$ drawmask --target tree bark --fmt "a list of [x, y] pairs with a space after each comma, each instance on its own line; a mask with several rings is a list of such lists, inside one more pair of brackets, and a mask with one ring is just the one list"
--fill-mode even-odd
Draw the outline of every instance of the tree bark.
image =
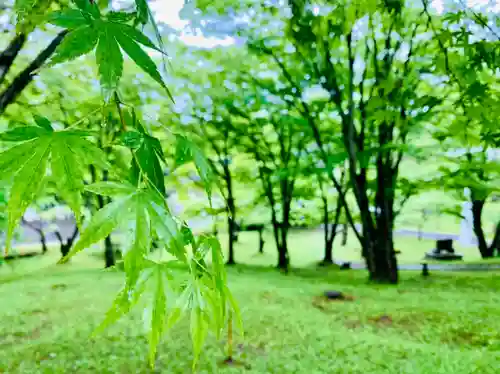
[[[110, 235], [105, 238], [104, 244], [105, 246], [104, 252], [105, 262], [105, 268], [108, 268], [114, 266], [116, 262], [115, 255], [114, 244], [113, 246], [111, 235]], [[103, 208], [110, 201], [105, 201], [104, 197], [100, 195], [97, 195], [97, 204], [99, 210]], [[91, 164], [89, 168], [93, 183], [97, 182], [97, 173], [95, 167]], [[107, 171], [104, 170], [102, 180], [107, 182], [108, 176]], [[154, 240], [152, 244], [154, 245]]]
[[224, 175], [226, 180], [227, 194], [227, 212], [228, 238], [228, 258], [227, 265], [235, 265], [234, 248], [236, 229], [236, 210], [234, 198], [233, 194], [232, 177], [229, 168], [229, 166], [224, 164]]
[[72, 235], [65, 240], [63, 238], [59, 231], [56, 231], [55, 234], [58, 239], [60, 243], [60, 250], [62, 258], [66, 257], [68, 255], [79, 232], [78, 226], [75, 225], [74, 231], [73, 231]]
[[51, 56], [62, 41], [67, 33], [67, 31], [60, 32], [45, 49], [41, 51], [39, 55], [33, 60], [29, 66], [24, 69], [0, 95], [0, 115], [6, 110], [7, 106], [14, 102], [19, 95], [28, 85], [33, 79], [37, 71]]
[[500, 221], [499, 221], [496, 226], [494, 237], [494, 238], [491, 244], [491, 250], [494, 254], [495, 250], [497, 252], [497, 256], [500, 256]]
[[486, 199], [474, 199], [474, 194], [472, 194], [472, 208], [473, 226], [473, 230], [478, 241], [478, 248], [482, 258], [484, 259], [494, 257], [494, 249], [493, 245], [489, 247], [484, 233], [482, 221], [482, 214]]
[[104, 241], [105, 247], [104, 253], [105, 257], [105, 268], [109, 268], [115, 265], [115, 259], [114, 246], [111, 239], [111, 235], [110, 235], [106, 237]]
[[45, 254], [48, 252], [48, 248], [47, 246], [46, 239], [45, 235], [43, 231], [40, 231], [40, 239], [42, 247], [42, 253]]
[[24, 45], [26, 41], [26, 35], [23, 33], [17, 34], [4, 51], [0, 55], [0, 84], [3, 82], [11, 67], [14, 61], [18, 55]]

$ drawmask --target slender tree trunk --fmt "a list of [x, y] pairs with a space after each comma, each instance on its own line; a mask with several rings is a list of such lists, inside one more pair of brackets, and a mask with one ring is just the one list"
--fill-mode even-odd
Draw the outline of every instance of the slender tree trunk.
[[56, 231], [55, 234], [58, 239], [60, 243], [60, 250], [62, 258], [66, 257], [68, 255], [79, 232], [78, 226], [75, 225], [73, 232], [70, 237], [66, 238], [66, 240], [65, 241], [63, 237], [59, 231]]
[[[114, 246], [112, 241], [111, 234], [105, 238], [104, 243], [105, 248], [104, 250], [105, 264], [105, 268], [108, 268], [114, 266], [116, 262]], [[105, 199], [102, 195], [97, 195], [97, 204], [99, 210], [103, 208], [110, 201], [105, 201]], [[94, 183], [97, 182], [97, 175], [95, 167], [92, 164], [90, 167], [90, 172]], [[104, 170], [102, 180], [107, 182], [108, 174]], [[154, 240], [153, 243], [154, 246]]]
[[500, 256], [500, 221], [499, 221], [496, 226], [494, 237], [490, 247], [491, 247], [492, 254], [493, 253], [497, 252], [497, 256]]
[[283, 270], [287, 273], [289, 264], [288, 241], [288, 232], [290, 225], [291, 199], [291, 190], [288, 180], [283, 180], [281, 187], [281, 201], [283, 209], [282, 214], [282, 219], [280, 227], [281, 241], [281, 246], [277, 249], [279, 250], [278, 263], [278, 268]]
[[224, 172], [226, 181], [227, 193], [227, 211], [228, 237], [228, 259], [227, 264], [232, 265], [236, 264], [234, 254], [234, 246], [236, 230], [236, 210], [234, 198], [233, 194], [232, 181], [232, 177], [228, 165], [224, 165]]
[[259, 239], [259, 253], [262, 254], [264, 253], [264, 244], [263, 231], [262, 229], [258, 231]]
[[325, 228], [324, 229], [325, 250], [324, 257], [322, 263], [325, 265], [333, 264], [333, 247], [334, 241], [336, 237], [339, 224], [340, 216], [342, 209], [342, 202], [338, 199], [333, 223], [330, 223], [329, 215], [328, 202], [326, 196], [323, 196], [323, 220]]
[[478, 241], [478, 248], [483, 259], [490, 258], [494, 256], [494, 250], [493, 246], [488, 246], [484, 232], [483, 228], [482, 219], [482, 214], [485, 203], [485, 199], [474, 199], [473, 197], [472, 202], [473, 230]]
[[67, 33], [67, 31], [60, 32], [45, 49], [41, 51], [39, 55], [33, 60], [29, 66], [24, 69], [0, 95], [0, 115], [4, 112], [8, 105], [14, 102], [19, 95], [33, 79], [37, 71], [51, 56], [62, 41]]
[[228, 236], [228, 258], [227, 265], [234, 265], [236, 264], [234, 256], [234, 248], [235, 223], [232, 215], [228, 213], [227, 222], [229, 235]]
[[40, 239], [42, 247], [42, 253], [45, 254], [48, 252], [48, 248], [47, 246], [46, 239], [45, 235], [43, 231], [40, 231]]
[[333, 246], [333, 242], [330, 243], [329, 239], [330, 237], [330, 231], [331, 225], [329, 221], [329, 209], [327, 197], [323, 196], [322, 198], [323, 204], [323, 219], [324, 253], [324, 257], [321, 263], [325, 265], [333, 264], [333, 257], [332, 252]]
[[111, 235], [110, 235], [106, 237], [104, 241], [105, 247], [104, 253], [105, 257], [105, 268], [107, 268], [111, 267], [115, 265], [115, 259], [114, 246], [112, 242]]
[[23, 32], [19, 34], [17, 34], [7, 47], [0, 55], [0, 84], [2, 83], [10, 69], [14, 61], [18, 55], [24, 45], [26, 41], [26, 36]]

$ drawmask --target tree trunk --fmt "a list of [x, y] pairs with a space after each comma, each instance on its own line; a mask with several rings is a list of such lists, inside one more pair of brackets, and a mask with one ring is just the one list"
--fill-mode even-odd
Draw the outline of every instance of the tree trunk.
[[264, 245], [263, 230], [259, 230], [258, 232], [259, 238], [259, 254], [263, 254], [264, 252]]
[[23, 32], [19, 34], [17, 34], [7, 47], [0, 55], [0, 84], [2, 83], [10, 69], [14, 61], [18, 55], [24, 45], [26, 40], [26, 36]]
[[48, 252], [48, 248], [47, 246], [46, 239], [45, 235], [43, 231], [40, 231], [40, 239], [42, 247], [42, 253], [45, 254]]
[[36, 74], [36, 72], [51, 56], [62, 41], [67, 33], [67, 31], [61, 31], [43, 51], [33, 60], [29, 66], [24, 69], [0, 95], [0, 115], [4, 112], [7, 106], [11, 104], [33, 79]]
[[[396, 185], [397, 171], [393, 169], [391, 159], [382, 152], [377, 157], [377, 185], [375, 211], [375, 220], [376, 226], [369, 235], [370, 241], [368, 249], [374, 253], [372, 257], [374, 267], [370, 272], [370, 279], [377, 282], [397, 284], [399, 279], [398, 274], [397, 258], [394, 249], [393, 235], [394, 219], [394, 193]], [[384, 135], [385, 129], [382, 128], [379, 143], [384, 145], [387, 140]]]
[[106, 237], [104, 241], [105, 247], [104, 253], [105, 257], [105, 268], [109, 268], [115, 265], [115, 258], [114, 247], [111, 239], [111, 235], [110, 235]]
[[289, 260], [287, 245], [286, 241], [282, 243], [278, 249], [278, 263], [277, 268], [283, 270], [284, 272], [288, 272]]
[[340, 199], [337, 200], [337, 204], [333, 223], [330, 223], [329, 216], [328, 201], [325, 195], [323, 198], [323, 213], [324, 231], [325, 249], [324, 258], [321, 264], [328, 265], [334, 263], [333, 258], [333, 244], [337, 234], [337, 230], [339, 225], [340, 216], [342, 209], [342, 203]]
[[494, 237], [490, 247], [491, 247], [492, 254], [493, 253], [497, 252], [497, 256], [500, 256], [500, 221], [499, 221], [496, 226]]
[[232, 265], [236, 264], [234, 256], [234, 246], [236, 230], [236, 210], [233, 193], [232, 184], [232, 179], [228, 165], [224, 165], [224, 173], [226, 181], [227, 193], [227, 211], [228, 237], [228, 259], [227, 264]]
[[74, 230], [71, 236], [69, 237], [65, 240], [62, 236], [59, 231], [56, 231], [55, 234], [57, 237], [60, 243], [60, 250], [62, 257], [63, 258], [67, 256], [68, 255], [79, 232], [78, 226], [75, 226]]
[[331, 242], [328, 238], [325, 242], [324, 255], [324, 257], [321, 263], [321, 264], [325, 265], [329, 265], [333, 264], [333, 239]]
[[330, 233], [329, 210], [328, 201], [325, 195], [322, 197], [323, 205], [323, 227], [324, 233], [323, 231], [324, 241], [324, 257], [321, 264], [326, 265], [333, 264], [333, 258], [332, 254], [333, 242], [329, 243]]
[[[116, 262], [115, 259], [115, 254], [114, 247], [112, 242], [111, 235], [110, 235], [105, 238], [104, 243], [105, 247], [104, 251], [105, 263], [105, 268], [108, 268], [114, 266]], [[105, 201], [104, 197], [100, 195], [97, 195], [98, 209], [102, 209], [110, 201]], [[94, 182], [98, 180], [95, 172], [95, 168], [91, 168], [91, 172], [92, 176]], [[102, 180], [104, 181], [108, 181], [108, 174], [104, 170]]]
[[235, 226], [234, 221], [232, 217], [228, 215], [227, 222], [229, 235], [228, 236], [228, 258], [227, 265], [234, 265], [236, 264], [234, 256], [234, 243]]
[[484, 232], [483, 228], [482, 219], [482, 214], [485, 203], [485, 199], [474, 199], [473, 197], [472, 202], [473, 230], [477, 239], [478, 243], [478, 248], [483, 259], [490, 258], [494, 256], [494, 248], [488, 246]]

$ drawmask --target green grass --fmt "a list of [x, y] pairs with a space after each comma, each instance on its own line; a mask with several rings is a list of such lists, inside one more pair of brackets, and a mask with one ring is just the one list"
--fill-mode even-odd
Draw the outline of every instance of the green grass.
[[[400, 286], [378, 286], [367, 284], [365, 271], [315, 271], [310, 269], [294, 270], [288, 277], [270, 269], [240, 266], [229, 270], [229, 282], [240, 305], [246, 330], [246, 337], [236, 336], [235, 346], [236, 358], [249, 366], [246, 371], [241, 367], [228, 367], [221, 364], [225, 357], [222, 350], [224, 343], [210, 338], [200, 361], [200, 372], [247, 373], [411, 373], [445, 374], [496, 373], [500, 364], [500, 333], [497, 327], [500, 310], [499, 273], [463, 274], [435, 273], [429, 278], [422, 278], [416, 273], [403, 273]], [[150, 373], [147, 364], [147, 346], [140, 308], [101, 335], [91, 339], [90, 334], [103, 317], [122, 281], [122, 273], [100, 271], [101, 262], [85, 253], [78, 256], [68, 265], [60, 266], [48, 264], [58, 258], [56, 253], [46, 256], [44, 267], [36, 270], [26, 265], [35, 263], [35, 259], [22, 260], [10, 275], [0, 273], [0, 373]], [[165, 338], [160, 348], [156, 373], [189, 373], [192, 357], [187, 325], [184, 321]], [[353, 297], [353, 301], [326, 302], [320, 296], [324, 290], [340, 290]]]

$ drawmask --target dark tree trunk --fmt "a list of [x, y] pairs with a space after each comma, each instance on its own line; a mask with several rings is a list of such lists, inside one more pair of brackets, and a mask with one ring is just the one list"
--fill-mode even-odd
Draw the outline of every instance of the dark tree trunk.
[[227, 222], [229, 235], [228, 236], [228, 258], [227, 265], [234, 265], [236, 264], [234, 256], [234, 252], [235, 232], [235, 223], [232, 217], [228, 215]]
[[45, 254], [48, 252], [48, 248], [47, 246], [46, 239], [45, 235], [43, 231], [41, 231], [40, 234], [40, 239], [42, 247], [42, 253]]
[[472, 194], [472, 208], [473, 226], [473, 230], [477, 239], [478, 243], [478, 248], [483, 259], [490, 258], [494, 256], [494, 246], [488, 246], [484, 232], [483, 228], [482, 219], [482, 214], [485, 203], [485, 199], [474, 199], [474, 194]]
[[497, 256], [500, 256], [500, 221], [499, 221], [496, 226], [494, 237], [494, 238], [491, 244], [491, 250], [494, 254], [496, 250]]
[[330, 223], [329, 209], [327, 197], [323, 195], [323, 214], [324, 236], [324, 247], [325, 251], [323, 261], [322, 259], [322, 264], [329, 265], [334, 263], [333, 258], [333, 247], [334, 241], [336, 237], [339, 224], [340, 215], [342, 210], [342, 202], [338, 199], [333, 223]]
[[71, 236], [64, 240], [62, 236], [59, 231], [56, 231], [55, 234], [58, 239], [60, 243], [60, 250], [62, 257], [63, 258], [67, 256], [68, 255], [79, 232], [78, 226], [75, 226], [74, 230]]
[[0, 115], [4, 112], [8, 105], [15, 101], [19, 95], [33, 79], [37, 71], [51, 56], [62, 41], [67, 33], [67, 31], [60, 32], [45, 49], [41, 51], [39, 55], [33, 60], [29, 66], [24, 69], [0, 95]]
[[114, 246], [111, 239], [111, 235], [110, 235], [105, 238], [104, 242], [105, 246], [104, 254], [105, 258], [105, 268], [109, 268], [115, 265], [115, 259]]
[[324, 257], [321, 263], [325, 265], [333, 264], [333, 240], [330, 244], [329, 237], [330, 239], [330, 232], [329, 211], [329, 207], [327, 198], [324, 195], [322, 199], [323, 201], [323, 225], [324, 233], [323, 231], [324, 241]]
[[348, 225], [346, 224], [345, 223], [342, 227], [342, 240], [341, 245], [345, 247], [347, 245], [348, 237]]
[[2, 83], [10, 69], [14, 61], [18, 55], [25, 43], [26, 39], [26, 35], [22, 33], [21, 34], [17, 34], [4, 51], [0, 55], [0, 84]]
[[[115, 256], [114, 246], [112, 242], [111, 235], [110, 235], [105, 238], [104, 243], [105, 247], [104, 251], [105, 263], [105, 268], [113, 267], [116, 263]], [[97, 201], [99, 210], [103, 208], [109, 201], [105, 201], [104, 197], [100, 195], [97, 195]], [[96, 182], [97, 180], [96, 169], [92, 166], [90, 169], [93, 181]], [[102, 180], [104, 181], [108, 181], [108, 174], [104, 170]], [[153, 243], [154, 246], [154, 240]]]
[[259, 230], [258, 234], [259, 236], [259, 253], [262, 254], [264, 253], [264, 245], [263, 230]]
[[[377, 157], [377, 186], [375, 210], [375, 217], [376, 227], [370, 236], [371, 240], [370, 250], [372, 250], [375, 267], [370, 273], [370, 277], [373, 281], [380, 282], [397, 284], [399, 279], [396, 255], [394, 249], [393, 235], [394, 217], [394, 193], [396, 187], [397, 171], [393, 169], [390, 156], [380, 153]], [[392, 141], [387, 134], [389, 131], [385, 126], [381, 126], [379, 138], [379, 143], [384, 144]]]
[[227, 265], [235, 265], [234, 248], [235, 238], [237, 234], [236, 229], [236, 210], [234, 198], [233, 194], [232, 177], [229, 169], [229, 165], [224, 164], [224, 176], [226, 180], [227, 194], [227, 212], [228, 238], [228, 258]]

